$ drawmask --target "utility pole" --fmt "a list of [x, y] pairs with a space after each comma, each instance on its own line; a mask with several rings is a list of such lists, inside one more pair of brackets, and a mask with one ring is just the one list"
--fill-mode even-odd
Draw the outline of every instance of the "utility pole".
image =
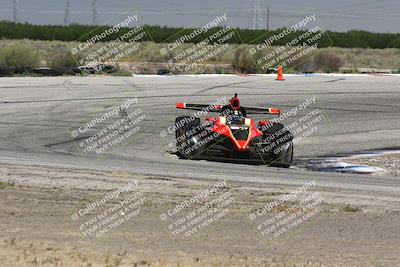
[[13, 20], [15, 23], [18, 22], [18, 18], [19, 4], [18, 0], [13, 0]]
[[64, 25], [66, 25], [70, 24], [70, 0], [68, 0], [66, 1], [65, 14], [64, 21]]
[[266, 27], [267, 31], [269, 31], [269, 27], [270, 13], [270, 9], [268, 4], [267, 7], [267, 12]]
[[96, 4], [97, 0], [92, 0], [93, 17], [93, 25], [97, 25], [97, 18], [98, 14], [96, 8]]

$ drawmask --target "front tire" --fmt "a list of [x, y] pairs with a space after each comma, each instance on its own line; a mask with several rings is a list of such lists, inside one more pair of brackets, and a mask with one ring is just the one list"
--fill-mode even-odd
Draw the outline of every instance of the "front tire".
[[200, 119], [198, 118], [194, 119], [193, 121], [191, 117], [177, 117], [175, 121], [176, 131], [175, 129], [176, 139], [176, 154], [179, 158], [184, 159], [189, 159], [193, 158], [197, 154], [196, 150], [192, 150], [192, 142], [191, 140], [192, 136], [190, 136], [190, 131], [200, 125]]
[[276, 167], [289, 168], [292, 164], [294, 151], [293, 146], [293, 142], [291, 142], [286, 144], [287, 148], [282, 150], [281, 152], [277, 153], [270, 165]]
[[263, 130], [264, 140], [268, 140], [268, 146], [271, 147], [269, 152], [271, 160], [270, 166], [288, 168], [292, 165], [294, 151], [293, 144], [293, 136], [291, 132], [285, 129], [283, 124], [279, 123], [273, 123]]

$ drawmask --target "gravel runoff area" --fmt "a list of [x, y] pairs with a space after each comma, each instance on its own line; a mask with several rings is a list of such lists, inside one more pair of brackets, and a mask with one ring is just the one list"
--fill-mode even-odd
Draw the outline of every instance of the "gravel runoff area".
[[400, 176], [400, 154], [389, 154], [385, 155], [377, 156], [373, 157], [369, 157], [354, 159], [344, 160], [347, 162], [353, 164], [365, 166], [375, 167], [380, 168], [384, 170], [384, 174], [389, 175]]

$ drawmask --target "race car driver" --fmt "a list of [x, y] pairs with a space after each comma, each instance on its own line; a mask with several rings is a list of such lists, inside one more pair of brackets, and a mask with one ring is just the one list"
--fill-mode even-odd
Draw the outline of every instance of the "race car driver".
[[227, 117], [228, 121], [230, 121], [233, 123], [241, 123], [244, 117], [245, 119], [246, 115], [246, 111], [245, 108], [240, 105], [240, 101], [236, 93], [235, 96], [229, 100], [229, 104], [222, 107], [221, 111], [221, 115]]

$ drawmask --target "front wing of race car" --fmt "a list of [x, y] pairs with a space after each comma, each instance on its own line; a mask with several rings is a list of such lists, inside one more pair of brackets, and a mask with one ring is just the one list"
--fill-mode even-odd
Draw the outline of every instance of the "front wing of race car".
[[293, 146], [290, 137], [285, 139], [284, 143], [281, 138], [268, 138], [253, 125], [245, 126], [224, 126], [217, 122], [207, 130], [202, 131], [207, 133], [194, 135], [192, 139], [187, 140], [188, 147], [187, 153], [191, 159], [208, 159], [222, 161], [236, 161], [249, 163], [273, 165], [285, 167], [289, 167], [293, 156]]

